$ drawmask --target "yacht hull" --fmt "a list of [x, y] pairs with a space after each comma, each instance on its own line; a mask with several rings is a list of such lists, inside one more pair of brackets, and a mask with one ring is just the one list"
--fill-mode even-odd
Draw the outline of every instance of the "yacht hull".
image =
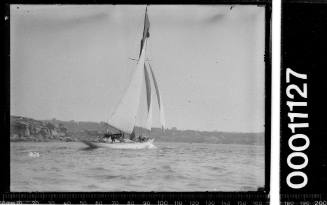
[[86, 141], [82, 141], [83, 143], [87, 145], [91, 148], [101, 148], [120, 149], [152, 149], [157, 147], [153, 144], [154, 140], [155, 139], [151, 139], [145, 142], [130, 142], [112, 143], [94, 142]]

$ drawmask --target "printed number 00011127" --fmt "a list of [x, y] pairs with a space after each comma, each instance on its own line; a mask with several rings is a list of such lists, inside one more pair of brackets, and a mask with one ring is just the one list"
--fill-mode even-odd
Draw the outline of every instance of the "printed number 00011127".
[[[303, 83], [302, 90], [297, 84], [291, 84], [291, 76], [306, 81], [307, 79], [307, 75], [298, 73], [287, 67], [286, 72], [286, 83], [288, 84], [286, 89], [287, 101], [287, 105], [289, 108], [288, 116], [290, 120], [288, 127], [291, 131], [293, 135], [289, 138], [288, 143], [289, 147], [292, 151], [287, 158], [287, 165], [295, 171], [290, 172], [286, 179], [287, 184], [290, 188], [297, 189], [302, 188], [306, 186], [308, 182], [308, 178], [306, 174], [301, 170], [305, 168], [308, 164], [308, 158], [304, 151], [309, 147], [310, 141], [307, 135], [300, 133], [299, 134], [297, 129], [303, 129], [309, 127], [309, 123], [303, 123], [295, 122], [297, 118], [308, 119], [308, 113], [294, 112], [297, 107], [307, 107], [307, 83]], [[303, 162], [299, 164], [293, 164], [292, 159], [297, 157], [303, 159]], [[301, 183], [293, 183], [291, 179], [295, 177], [299, 177], [302, 178]], [[306, 144], [298, 146], [293, 143], [301, 139], [304, 140]], [[299, 101], [295, 101], [295, 95], [299, 95], [298, 96], [303, 99]]]

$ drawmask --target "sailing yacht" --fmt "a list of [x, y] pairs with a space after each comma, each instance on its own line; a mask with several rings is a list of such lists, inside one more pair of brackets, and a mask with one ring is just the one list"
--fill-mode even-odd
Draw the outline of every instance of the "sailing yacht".
[[[102, 139], [102, 142], [92, 143], [94, 142], [82, 141], [90, 147], [104, 147], [122, 149], [137, 149], [152, 148], [154, 140], [150, 135], [152, 124], [152, 111], [153, 103], [152, 94], [153, 86], [155, 89], [159, 110], [161, 126], [162, 130], [165, 131], [165, 119], [164, 114], [163, 101], [159, 91], [159, 87], [152, 67], [147, 60], [146, 51], [150, 34], [149, 32], [150, 28], [150, 23], [146, 6], [144, 21], [144, 25], [140, 48], [139, 56], [137, 60], [137, 64], [127, 89], [125, 92], [116, 108], [112, 114], [108, 122], [110, 128]], [[139, 109], [143, 89], [146, 93], [146, 102], [147, 106], [146, 111], [146, 120], [141, 129], [136, 129], [136, 120]]]

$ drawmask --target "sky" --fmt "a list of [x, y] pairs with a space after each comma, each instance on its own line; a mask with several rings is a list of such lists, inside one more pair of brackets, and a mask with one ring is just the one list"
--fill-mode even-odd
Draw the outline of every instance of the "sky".
[[[11, 5], [10, 18], [11, 114], [39, 119], [51, 119], [83, 121], [107, 121], [127, 88], [136, 65], [135, 61], [128, 59], [138, 57], [143, 28], [145, 5]], [[212, 5], [149, 5], [148, 10], [150, 25], [150, 33], [147, 54], [157, 79], [165, 108], [166, 123], [168, 128], [188, 129], [205, 131], [264, 132], [265, 88], [264, 42], [265, 34], [265, 8], [254, 5]], [[153, 110], [154, 127], [160, 127], [158, 107], [156, 104]]]

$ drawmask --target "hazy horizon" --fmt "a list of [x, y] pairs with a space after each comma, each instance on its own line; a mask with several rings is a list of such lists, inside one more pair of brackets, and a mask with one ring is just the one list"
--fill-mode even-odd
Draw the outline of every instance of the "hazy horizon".
[[[128, 58], [137, 58], [142, 34], [145, 6], [139, 5], [11, 5], [10, 13], [11, 103], [11, 114], [39, 120], [50, 120], [54, 118], [64, 121], [106, 122], [127, 86], [136, 63]], [[175, 127], [180, 130], [191, 130], [233, 132], [264, 132], [265, 116], [265, 67], [264, 62], [265, 8], [254, 5], [216, 5], [209, 6], [185, 5], [149, 5], [148, 10], [150, 22], [149, 54], [164, 102], [166, 118], [168, 128]], [[156, 104], [153, 110], [154, 127], [159, 127], [158, 109]]]

